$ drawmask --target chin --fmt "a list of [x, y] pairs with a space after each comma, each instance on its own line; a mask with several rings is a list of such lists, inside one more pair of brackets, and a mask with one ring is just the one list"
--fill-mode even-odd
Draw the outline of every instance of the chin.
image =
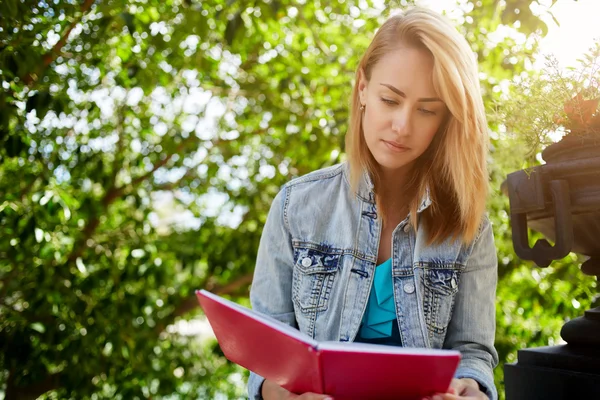
[[412, 164], [415, 158], [414, 155], [414, 149], [410, 149], [400, 152], [391, 151], [381, 140], [374, 143], [372, 141], [371, 143], [367, 142], [367, 147], [380, 168], [390, 171], [402, 169]]
[[411, 159], [398, 159], [401, 157], [395, 157], [395, 158], [387, 156], [375, 155], [374, 154], [374, 158], [380, 168], [387, 170], [398, 170], [403, 168], [411, 164], [413, 160]]

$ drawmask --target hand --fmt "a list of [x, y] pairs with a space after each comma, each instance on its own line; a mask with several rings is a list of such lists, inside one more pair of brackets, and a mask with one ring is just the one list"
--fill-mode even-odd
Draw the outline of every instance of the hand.
[[290, 392], [273, 382], [268, 380], [265, 380], [262, 386], [261, 392], [264, 400], [286, 400], [290, 399], [299, 400], [333, 400], [332, 397], [324, 394], [308, 393], [304, 393], [300, 395], [295, 394]]
[[490, 400], [484, 393], [479, 390], [479, 385], [475, 380], [468, 378], [462, 378], [458, 379], [453, 379], [447, 394], [436, 394], [429, 399], [433, 400]]

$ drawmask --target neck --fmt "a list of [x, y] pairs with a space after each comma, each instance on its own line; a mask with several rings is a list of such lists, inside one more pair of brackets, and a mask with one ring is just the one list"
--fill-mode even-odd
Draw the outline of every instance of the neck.
[[411, 195], [408, 190], [408, 186], [411, 176], [412, 170], [411, 166], [406, 166], [399, 169], [391, 170], [382, 169], [380, 172], [380, 179], [378, 193], [384, 203], [388, 203], [407, 202]]

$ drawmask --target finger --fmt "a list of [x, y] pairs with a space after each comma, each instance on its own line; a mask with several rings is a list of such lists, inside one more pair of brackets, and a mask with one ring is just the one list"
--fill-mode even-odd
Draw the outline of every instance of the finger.
[[441, 394], [437, 394], [431, 397], [431, 400], [460, 400], [461, 398], [459, 396], [447, 393], [443, 394], [439, 393]]
[[476, 380], [475, 380], [471, 378], [462, 378], [461, 380], [465, 385], [468, 388], [472, 388], [479, 389], [479, 385]]
[[482, 393], [479, 389], [478, 387], [475, 387], [467, 385], [464, 390], [464, 391], [460, 393], [463, 396], [469, 397], [470, 396], [476, 397], [481, 395]]
[[457, 395], [462, 394], [464, 390], [465, 390], [467, 386], [466, 382], [461, 379], [453, 379], [451, 383], [450, 390], [447, 392]]
[[451, 387], [456, 390], [453, 392], [449, 390], [448, 392], [459, 396], [466, 396], [464, 397], [473, 396], [477, 396], [480, 392], [479, 388], [479, 384], [474, 379], [470, 378], [462, 378], [458, 379], [452, 379]]
[[335, 400], [331, 396], [324, 394], [309, 393], [305, 393], [296, 398], [299, 400]]

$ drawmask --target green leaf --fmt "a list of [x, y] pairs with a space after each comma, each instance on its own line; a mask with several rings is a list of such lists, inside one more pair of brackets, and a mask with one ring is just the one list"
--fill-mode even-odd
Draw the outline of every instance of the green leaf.
[[43, 324], [39, 323], [40, 322], [35, 322], [30, 325], [30, 328], [40, 333], [44, 333], [46, 330], [46, 329]]

